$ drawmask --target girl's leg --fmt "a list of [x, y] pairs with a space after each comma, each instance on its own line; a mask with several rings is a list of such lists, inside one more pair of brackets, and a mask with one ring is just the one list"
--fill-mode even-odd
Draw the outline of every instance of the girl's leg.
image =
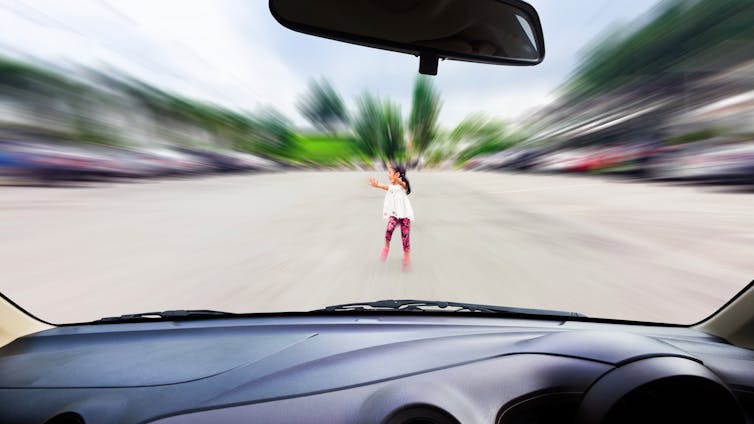
[[401, 222], [401, 234], [404, 253], [408, 254], [410, 250], [410, 218], [402, 218], [400, 224]]
[[401, 234], [404, 253], [403, 261], [402, 262], [404, 271], [408, 271], [410, 264], [410, 219], [404, 217], [401, 221]]
[[385, 244], [382, 251], [380, 256], [383, 261], [386, 260], [390, 245], [390, 243], [394, 229], [398, 223], [398, 219], [392, 216], [391, 216], [388, 221], [386, 230], [385, 235]]
[[391, 216], [388, 221], [386, 230], [385, 235], [386, 246], [389, 246], [395, 227], [397, 226], [399, 222], [398, 218]]

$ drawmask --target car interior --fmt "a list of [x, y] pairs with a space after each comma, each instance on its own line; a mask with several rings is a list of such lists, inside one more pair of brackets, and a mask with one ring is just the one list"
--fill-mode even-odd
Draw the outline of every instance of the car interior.
[[[454, 309], [450, 304], [425, 309], [421, 302], [386, 302], [372, 306], [344, 306], [310, 313], [252, 314], [247, 316], [175, 315], [168, 319], [147, 316], [127, 317], [103, 323], [52, 326], [30, 316], [8, 299], [2, 299], [3, 345], [0, 351], [0, 374], [2, 377], [3, 423], [172, 422], [623, 423], [624, 422], [702, 422], [750, 423], [754, 416], [754, 285], [751, 285], [710, 318], [693, 326], [599, 320], [554, 311], [495, 311], [466, 304]], [[411, 304], [423, 312], [404, 309]], [[442, 306], [455, 311], [438, 312]]]

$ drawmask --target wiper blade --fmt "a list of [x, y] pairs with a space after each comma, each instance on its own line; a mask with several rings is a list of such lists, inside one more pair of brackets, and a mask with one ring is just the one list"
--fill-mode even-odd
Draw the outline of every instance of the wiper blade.
[[352, 303], [328, 306], [323, 309], [315, 310], [310, 312], [344, 312], [377, 311], [444, 312], [473, 312], [512, 316], [527, 315], [577, 317], [585, 317], [585, 315], [575, 312], [541, 309], [486, 305], [447, 301], [405, 300], [388, 299], [370, 302]]
[[[524, 315], [537, 316], [586, 317], [583, 314], [565, 311], [497, 306], [447, 301], [407, 300], [388, 299], [377, 301], [334, 305], [309, 312], [318, 313], [376, 311], [401, 312], [405, 311], [412, 312], [468, 312], [492, 314], [499, 316], [519, 316]], [[214, 310], [168, 310], [159, 312], [148, 312], [100, 318], [93, 323], [105, 323], [139, 321], [158, 321], [162, 320], [237, 317], [248, 315]]]
[[139, 321], [152, 320], [167, 320], [185, 318], [204, 318], [232, 316], [236, 316], [237, 314], [228, 312], [212, 310], [166, 310], [168, 311], [154, 312], [149, 312], [123, 315], [111, 317], [105, 317], [95, 321], [96, 323], [109, 322]]

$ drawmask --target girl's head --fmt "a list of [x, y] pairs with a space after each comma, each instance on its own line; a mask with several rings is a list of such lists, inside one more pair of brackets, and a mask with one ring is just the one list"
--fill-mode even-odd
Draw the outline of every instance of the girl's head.
[[406, 183], [406, 193], [409, 194], [411, 193], [411, 189], [410, 184], [406, 176], [406, 170], [404, 166], [396, 164], [391, 164], [388, 168], [388, 177], [392, 185], [393, 184], [397, 184], [401, 180]]

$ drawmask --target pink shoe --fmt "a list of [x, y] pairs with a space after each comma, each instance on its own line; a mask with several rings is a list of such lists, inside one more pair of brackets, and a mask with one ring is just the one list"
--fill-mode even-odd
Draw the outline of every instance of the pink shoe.
[[385, 262], [387, 258], [389, 250], [389, 248], [388, 247], [384, 247], [381, 252], [380, 256], [380, 260], [383, 262]]
[[410, 271], [411, 267], [410, 263], [410, 259], [409, 257], [404, 255], [402, 262], [402, 268], [403, 272], [407, 272]]

